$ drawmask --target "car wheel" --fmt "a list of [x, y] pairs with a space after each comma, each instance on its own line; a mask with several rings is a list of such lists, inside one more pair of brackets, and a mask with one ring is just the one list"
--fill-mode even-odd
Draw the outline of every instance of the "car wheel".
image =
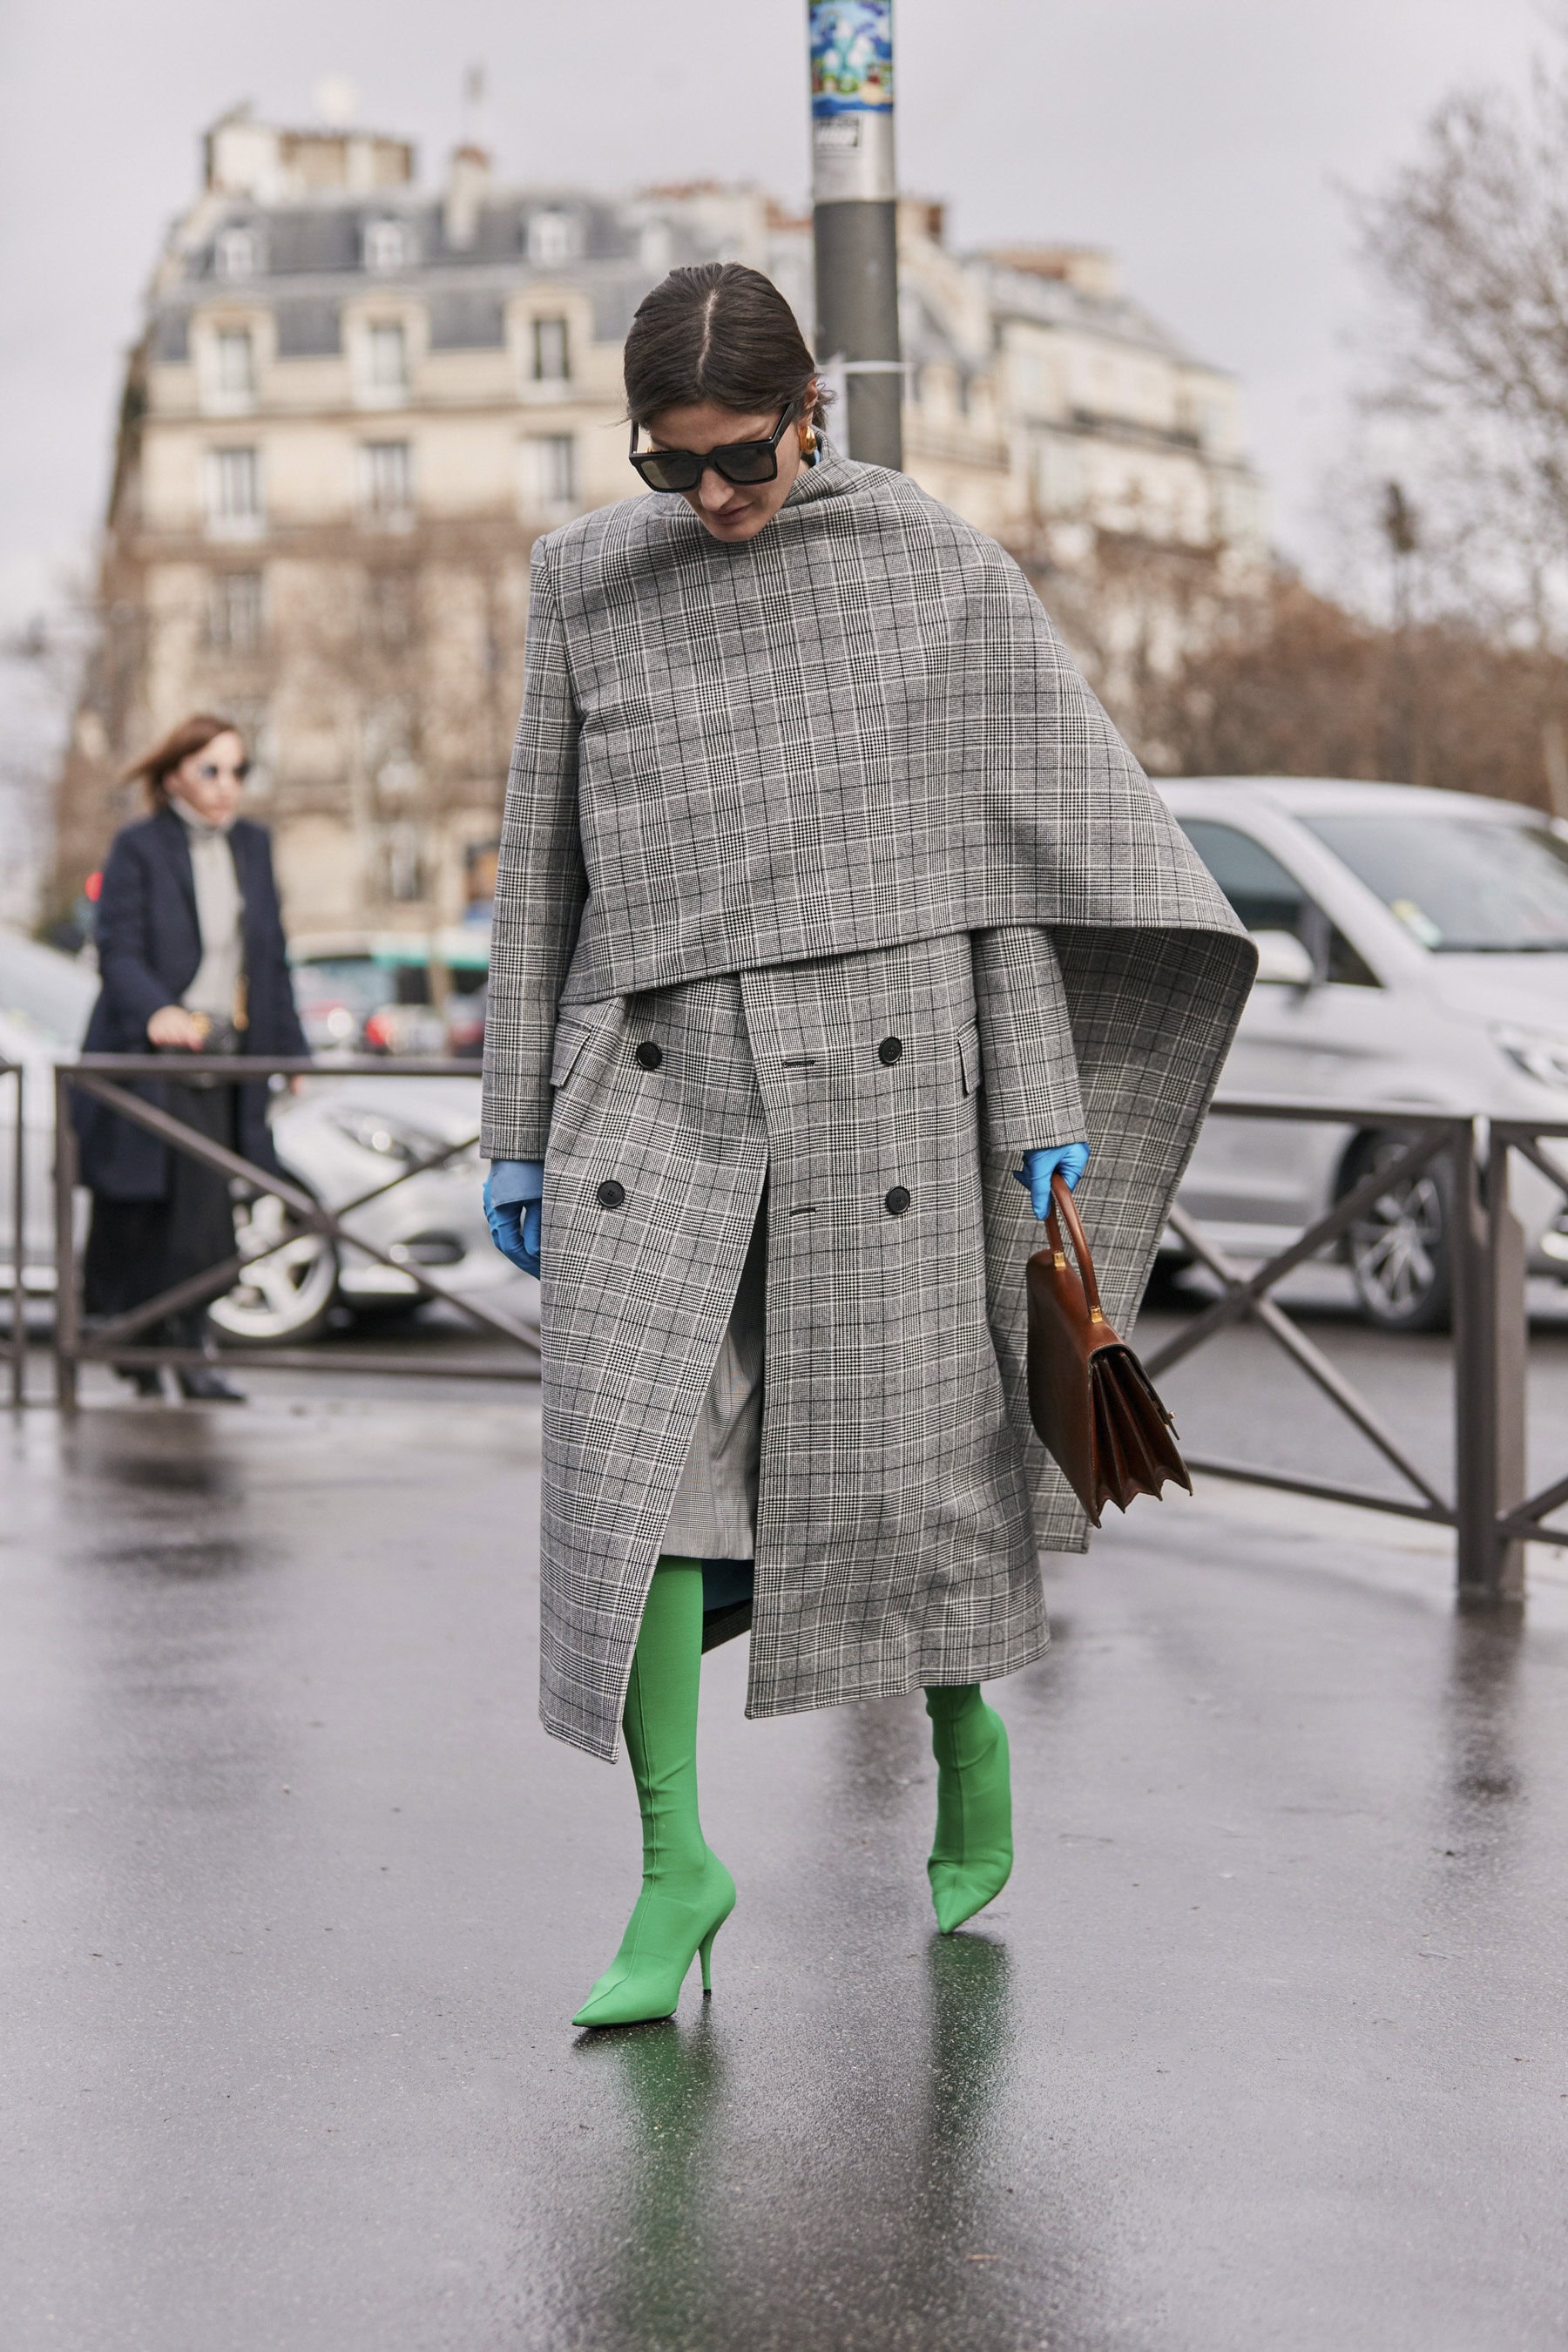
[[325, 1327], [338, 1286], [337, 1254], [330, 1236], [300, 1228], [298, 1216], [273, 1194], [262, 1194], [236, 1205], [237, 1243], [242, 1260], [258, 1262], [246, 1265], [233, 1289], [210, 1307], [209, 1318], [220, 1339], [232, 1344], [257, 1347], [296, 1345], [315, 1338]]
[[[1358, 1299], [1367, 1319], [1383, 1328], [1408, 1333], [1447, 1328], [1452, 1313], [1451, 1188], [1447, 1168], [1430, 1165], [1393, 1183], [1348, 1230], [1348, 1255]], [[1358, 1181], [1370, 1171], [1393, 1160], [1403, 1147], [1398, 1137], [1380, 1137], [1361, 1147], [1346, 1171], [1345, 1190]]]

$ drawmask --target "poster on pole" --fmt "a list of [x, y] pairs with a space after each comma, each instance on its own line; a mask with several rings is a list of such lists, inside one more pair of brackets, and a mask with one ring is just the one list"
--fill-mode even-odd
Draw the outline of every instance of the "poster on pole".
[[889, 202], [896, 193], [893, 140], [893, 68], [892, 0], [808, 0], [808, 13], [815, 204], [851, 200]]
[[813, 117], [817, 120], [847, 114], [879, 112], [892, 108], [893, 95], [891, 0], [808, 0]]

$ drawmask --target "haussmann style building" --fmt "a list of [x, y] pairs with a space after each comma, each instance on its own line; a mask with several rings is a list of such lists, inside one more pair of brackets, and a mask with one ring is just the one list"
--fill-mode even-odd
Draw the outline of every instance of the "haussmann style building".
[[[420, 186], [407, 142], [355, 130], [281, 131], [239, 110], [206, 135], [203, 190], [168, 235], [126, 376], [101, 562], [100, 634], [58, 788], [57, 904], [69, 901], [128, 810], [115, 774], [150, 739], [192, 708], [217, 708], [245, 725], [256, 753], [255, 811], [270, 824], [294, 941], [319, 953], [379, 930], [451, 936], [483, 921], [521, 683], [530, 547], [540, 531], [634, 489], [622, 414], [620, 347], [637, 301], [671, 265], [718, 257], [748, 261], [777, 281], [811, 332], [811, 226], [754, 189], [691, 184], [616, 200], [578, 190], [498, 186], [482, 152], [460, 147], [438, 192]], [[945, 249], [939, 206], [902, 206], [901, 295], [907, 374], [906, 461], [913, 477], [1021, 555], [1114, 702], [1118, 663], [1167, 658], [1208, 597], [1256, 569], [1262, 552], [1260, 487], [1246, 458], [1235, 383], [1193, 358], [1123, 292], [1106, 254], [1046, 247], [960, 257]]]

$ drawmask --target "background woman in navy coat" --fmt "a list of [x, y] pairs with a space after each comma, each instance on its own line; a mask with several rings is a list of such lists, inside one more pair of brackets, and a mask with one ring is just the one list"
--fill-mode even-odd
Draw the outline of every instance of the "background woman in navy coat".
[[[302, 1055], [308, 1051], [294, 1003], [267, 831], [237, 814], [248, 764], [242, 737], [226, 719], [200, 713], [183, 721], [129, 772], [144, 782], [153, 814], [117, 835], [104, 869], [96, 930], [102, 988], [83, 1044], [89, 1053], [196, 1052]], [[228, 1180], [83, 1096], [77, 1112], [83, 1178], [94, 1199], [84, 1271], [88, 1314], [113, 1316], [232, 1256], [236, 1242]], [[138, 1084], [135, 1092], [265, 1169], [277, 1170], [267, 1118], [268, 1083], [235, 1087], [199, 1080]], [[169, 1317], [142, 1343], [209, 1348], [205, 1303]], [[214, 1365], [181, 1369], [178, 1381], [185, 1396], [240, 1400]], [[158, 1373], [143, 1369], [132, 1375], [142, 1393], [160, 1393]]]

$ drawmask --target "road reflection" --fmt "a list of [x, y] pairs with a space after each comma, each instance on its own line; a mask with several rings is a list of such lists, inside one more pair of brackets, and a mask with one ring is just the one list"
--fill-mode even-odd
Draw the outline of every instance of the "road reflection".
[[720, 2119], [725, 2070], [709, 2004], [704, 2002], [694, 2024], [679, 2028], [674, 2021], [584, 2036], [576, 2057], [600, 2084], [609, 2076], [626, 2128], [626, 2158], [604, 2187], [616, 2220], [618, 2243], [607, 2272], [608, 2306], [592, 2315], [600, 2342], [658, 2346], [722, 2341], [723, 2266], [714, 2210]]

